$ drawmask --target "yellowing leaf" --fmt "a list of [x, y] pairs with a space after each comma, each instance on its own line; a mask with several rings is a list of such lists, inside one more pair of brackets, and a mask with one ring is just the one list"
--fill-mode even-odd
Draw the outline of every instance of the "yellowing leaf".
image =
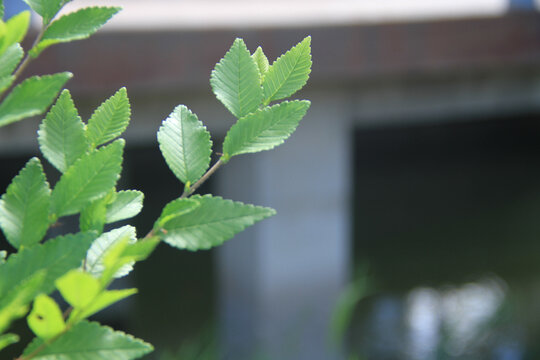
[[46, 295], [42, 294], [36, 297], [31, 313], [28, 315], [27, 320], [29, 326], [36, 336], [43, 339], [49, 339], [59, 334], [65, 330], [65, 324], [61, 310], [53, 299]]

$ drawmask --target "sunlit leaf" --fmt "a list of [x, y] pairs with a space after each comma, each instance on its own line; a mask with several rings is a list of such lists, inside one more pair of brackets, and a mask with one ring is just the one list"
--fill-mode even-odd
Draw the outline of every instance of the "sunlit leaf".
[[48, 24], [51, 20], [58, 12], [65, 3], [69, 2], [69, 0], [24, 0], [35, 12], [42, 16], [44, 25]]
[[131, 113], [131, 109], [127, 93], [126, 88], [122, 88], [98, 107], [89, 119], [86, 134], [92, 148], [112, 140], [121, 135], [129, 124]]
[[9, 47], [13, 45], [21, 42], [24, 38], [27, 32], [30, 22], [30, 11], [23, 11], [9, 19], [5, 24], [6, 26], [6, 31], [5, 35], [2, 40], [0, 50], [0, 55]]
[[266, 74], [263, 82], [264, 102], [265, 105], [273, 101], [285, 98], [293, 94], [304, 86], [308, 80], [312, 65], [311, 56], [311, 37], [308, 36], [301, 42], [276, 60], [269, 68]]
[[[103, 234], [93, 242], [88, 252], [86, 260], [86, 271], [96, 277], [100, 277], [105, 269], [105, 265], [104, 261], [107, 254], [117, 244], [124, 239], [128, 239], [128, 243], [132, 243], [136, 242], [136, 229], [132, 226], [127, 225], [120, 228], [112, 230]], [[133, 263], [129, 263], [124, 265], [118, 270], [115, 273], [114, 277], [121, 277], [127, 275], [133, 268]]]
[[[108, 327], [102, 326], [95, 322], [81, 321], [75, 325], [68, 331], [61, 335], [58, 339], [47, 346], [32, 358], [34, 360], [105, 360], [128, 360], [140, 358], [154, 349], [151, 345], [122, 332], [115, 331]], [[25, 349], [23, 355], [28, 355], [43, 344], [44, 340], [37, 338]]]
[[84, 154], [88, 151], [89, 147], [85, 135], [85, 126], [80, 117], [68, 90], [64, 90], [50, 110], [40, 126], [38, 133], [38, 140], [41, 151], [47, 160], [61, 172], [63, 172]]
[[41, 114], [50, 106], [63, 86], [72, 76], [70, 72], [65, 72], [52, 75], [34, 76], [27, 79], [18, 85], [11, 91], [0, 105], [0, 127], [28, 117]]
[[124, 140], [120, 139], [110, 144], [85, 155], [75, 162], [62, 176], [54, 188], [51, 195], [51, 214], [56, 217], [75, 214], [79, 212], [83, 209], [92, 201], [103, 196], [113, 188], [120, 175], [123, 156]]
[[16, 248], [31, 246], [40, 242], [43, 238], [49, 226], [49, 220], [50, 190], [42, 166], [38, 158], [32, 158], [13, 180], [0, 200], [0, 225], [9, 243]]
[[144, 195], [142, 192], [134, 190], [126, 190], [124, 191], [120, 191], [116, 193], [113, 201], [107, 205], [106, 212], [106, 223], [110, 223], [130, 218], [135, 216], [142, 210]]
[[255, 61], [251, 56], [243, 40], [238, 38], [234, 42], [230, 49], [216, 66], [212, 72], [210, 81], [213, 91], [216, 96], [235, 117], [240, 118], [257, 109], [262, 101], [262, 90], [260, 84], [259, 70]]
[[154, 229], [161, 229], [169, 221], [175, 218], [186, 214], [192, 211], [201, 205], [198, 201], [192, 198], [183, 198], [181, 199], [177, 199], [172, 201], [165, 206], [159, 218], [155, 221]]
[[57, 303], [47, 295], [41, 294], [36, 297], [31, 313], [30, 313], [27, 318], [28, 325], [35, 335], [42, 339], [49, 339], [61, 333], [65, 328], [65, 324], [62, 313]]
[[11, 333], [7, 333], [9, 334], [0, 335], [0, 351], [4, 348], [19, 341], [19, 336], [15, 334]]
[[32, 57], [36, 57], [46, 48], [54, 44], [73, 41], [87, 38], [94, 33], [112, 18], [121, 8], [116, 7], [88, 7], [63, 16], [54, 21], [47, 28], [40, 42], [31, 49], [29, 53]]
[[240, 202], [235, 202], [218, 197], [208, 195], [202, 196], [196, 195], [191, 198], [199, 202], [200, 206], [189, 212], [183, 215], [175, 217], [164, 224], [163, 228], [166, 232], [163, 236], [165, 242], [176, 248], [194, 250], [207, 249], [221, 244], [249, 226], [276, 213], [273, 209], [244, 204]]
[[95, 298], [101, 290], [99, 281], [88, 273], [75, 269], [70, 271], [58, 279], [57, 279], [55, 283], [63, 298], [75, 309], [87, 307]]
[[252, 56], [256, 63], [260, 74], [260, 79], [261, 83], [262, 83], [267, 72], [269, 68], [269, 62], [261, 47], [259, 46], [256, 50], [252, 55]]
[[12, 74], [15, 69], [21, 60], [24, 54], [23, 50], [19, 44], [14, 44], [9, 47], [0, 56], [0, 93], [9, 87], [13, 82], [15, 78]]
[[209, 167], [212, 143], [210, 139], [210, 135], [206, 128], [198, 119], [187, 107], [180, 105], [175, 109], [163, 123], [158, 132], [157, 136], [161, 152], [169, 167], [179, 180], [186, 184], [192, 184], [198, 180], [205, 172]]
[[233, 156], [245, 153], [252, 153], [271, 149], [281, 144], [293, 133], [306, 112], [310, 105], [310, 101], [294, 101], [290, 102], [286, 101], [271, 107], [264, 108], [246, 116], [233, 125], [227, 134], [224, 141], [223, 150], [225, 160]]

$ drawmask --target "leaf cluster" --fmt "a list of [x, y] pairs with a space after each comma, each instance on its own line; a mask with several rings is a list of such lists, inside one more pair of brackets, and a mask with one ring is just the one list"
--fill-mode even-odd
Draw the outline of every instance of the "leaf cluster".
[[33, 76], [18, 82], [22, 72], [31, 61], [36, 58], [46, 49], [54, 44], [63, 43], [86, 38], [92, 35], [121, 9], [116, 7], [94, 7], [84, 8], [70, 14], [58, 15], [63, 6], [72, 0], [24, 0], [30, 7], [34, 11], [42, 17], [42, 25], [41, 30], [32, 47], [26, 53], [20, 45], [28, 31], [30, 23], [30, 11], [24, 11], [4, 22], [4, 3], [0, 0], [0, 127], [16, 122], [29, 117], [42, 114], [52, 103], [68, 80], [73, 76], [70, 72], [64, 72], [41, 76]]
[[[193, 195], [197, 188], [221, 166], [237, 155], [269, 150], [284, 142], [295, 130], [311, 104], [305, 100], [285, 100], [305, 85], [311, 69], [310, 37], [306, 38], [271, 64], [260, 47], [251, 54], [242, 39], [236, 39], [230, 49], [212, 71], [210, 84], [216, 96], [237, 119], [226, 134], [219, 160], [210, 167], [213, 150], [210, 133], [196, 115], [183, 105], [177, 106], [159, 128], [157, 138], [165, 162], [184, 187], [183, 194], [167, 204], [147, 235], [139, 237], [134, 226], [126, 225], [105, 232], [105, 225], [134, 217], [142, 210], [144, 194], [136, 190], [117, 190], [117, 184], [121, 174], [125, 142], [121, 137], [130, 122], [131, 108], [126, 89], [122, 88], [98, 106], [86, 121], [81, 118], [69, 90], [60, 91], [71, 74], [63, 73], [30, 78], [10, 88], [25, 64], [53, 44], [88, 37], [117, 12], [118, 8], [86, 8], [67, 15], [57, 16], [67, 0], [25, 0], [43, 19], [43, 29], [26, 56], [19, 44], [28, 29], [28, 13], [22, 13], [0, 24], [0, 88], [9, 89], [0, 106], [0, 126], [41, 113], [57, 98], [39, 126], [38, 138], [41, 154], [59, 173], [59, 180], [51, 186], [39, 158], [31, 158], [14, 178], [0, 199], [0, 226], [14, 253], [0, 252], [0, 349], [18, 341], [18, 335], [7, 332], [12, 322], [23, 317], [36, 337], [25, 349], [19, 360], [42, 359], [136, 359], [153, 350], [150, 344], [89, 320], [92, 315], [117, 302], [136, 293], [137, 289], [110, 290], [109, 286], [115, 279], [129, 274], [137, 262], [145, 260], [162, 240], [173, 247], [193, 251], [207, 249], [220, 245], [248, 226], [275, 214], [274, 209], [246, 204], [211, 195]], [[79, 232], [47, 239], [48, 230], [67, 216], [78, 216]], [[51, 295], [56, 290], [70, 307], [63, 311]], [[0, 0], [0, 16], [4, 6]]]

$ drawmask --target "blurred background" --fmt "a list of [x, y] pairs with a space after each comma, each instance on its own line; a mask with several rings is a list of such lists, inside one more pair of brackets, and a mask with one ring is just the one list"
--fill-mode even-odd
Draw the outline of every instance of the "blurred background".
[[[153, 343], [158, 350], [149, 359], [321, 360], [400, 359], [423, 360], [468, 359], [520, 360], [540, 358], [540, 75], [540, 13], [534, 0], [286, 0], [151, 0], [72, 1], [67, 10], [91, 4], [124, 6], [124, 10], [93, 38], [48, 49], [25, 75], [71, 70], [75, 75], [68, 85], [85, 121], [97, 105], [125, 85], [132, 101], [133, 121], [125, 135], [128, 145], [120, 188], [140, 189], [146, 194], [144, 211], [134, 220], [140, 234], [146, 233], [164, 205], [183, 191], [159, 154], [155, 133], [162, 122], [177, 104], [186, 104], [210, 128], [217, 152], [233, 118], [213, 96], [208, 82], [211, 70], [237, 37], [243, 37], [252, 52], [260, 44], [271, 61], [307, 36], [312, 35], [313, 69], [310, 81], [297, 97], [312, 100], [312, 107], [294, 135], [275, 151], [235, 158], [215, 175], [203, 191], [277, 209], [277, 216], [259, 223], [219, 248], [202, 252], [181, 252], [162, 243], [154, 255], [117, 286], [138, 286], [140, 294], [100, 315], [99, 319]], [[1, 193], [30, 156], [38, 154], [36, 132], [40, 118], [4, 127], [0, 132]], [[19, 0], [4, 0], [9, 15], [21, 11], [25, 4]], [[58, 175], [48, 167], [49, 180], [53, 183]], [[67, 219], [64, 232], [78, 222]]]

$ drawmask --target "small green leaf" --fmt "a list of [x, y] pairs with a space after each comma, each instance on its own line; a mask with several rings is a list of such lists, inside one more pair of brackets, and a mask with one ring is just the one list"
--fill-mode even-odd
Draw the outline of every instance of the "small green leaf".
[[35, 12], [42, 16], [44, 25], [48, 24], [56, 15], [64, 4], [71, 0], [24, 0]]
[[102, 283], [106, 285], [111, 281], [113, 277], [118, 277], [119, 273], [121, 276], [122, 270], [129, 266], [130, 271], [135, 262], [145, 260], [153, 251], [160, 241], [159, 237], [155, 236], [153, 237], [149, 237], [137, 242], [133, 242], [127, 237], [121, 238], [110, 247], [103, 257], [103, 271], [100, 279]]
[[177, 199], [170, 202], [165, 206], [160, 216], [156, 221], [154, 227], [157, 230], [163, 228], [166, 223], [171, 220], [175, 218], [186, 214], [192, 211], [201, 205], [198, 201], [192, 198], [180, 198], [182, 199]]
[[31, 312], [27, 318], [28, 325], [35, 335], [42, 339], [49, 339], [58, 335], [65, 330], [65, 323], [60, 308], [54, 300], [48, 296], [40, 293], [36, 298]]
[[113, 201], [107, 205], [106, 212], [106, 223], [110, 223], [130, 218], [135, 216], [141, 211], [143, 204], [144, 195], [142, 192], [133, 190], [118, 191]]
[[306, 112], [310, 105], [310, 101], [302, 101], [283, 102], [279, 104], [259, 110], [241, 119], [231, 127], [226, 136], [223, 145], [223, 149], [224, 157], [227, 159], [233, 156], [245, 153], [252, 153], [271, 149], [281, 144], [293, 133]]
[[169, 167], [179, 180], [186, 184], [191, 184], [196, 182], [205, 172], [209, 167], [212, 143], [210, 139], [210, 134], [196, 116], [186, 107], [181, 105], [176, 108], [163, 123], [159, 130], [157, 135], [160, 148], [164, 158]]
[[137, 289], [133, 288], [132, 289], [112, 290], [107, 290], [100, 293], [89, 305], [86, 309], [82, 310], [79, 314], [75, 313], [73, 318], [80, 319], [84, 319], [117, 302], [137, 293]]
[[24, 38], [27, 32], [30, 22], [30, 11], [24, 11], [9, 19], [5, 24], [6, 26], [6, 34], [2, 41], [2, 45], [0, 48], [0, 55], [9, 47], [13, 45], [21, 42]]
[[[106, 256], [114, 247], [118, 243], [127, 238], [127, 243], [132, 243], [136, 242], [136, 229], [133, 227], [128, 225], [117, 229], [112, 230], [103, 234], [95, 240], [88, 251], [86, 262], [86, 271], [95, 277], [100, 277], [105, 269], [105, 265], [104, 261]], [[133, 268], [133, 263], [129, 263], [122, 266], [119, 270], [115, 271], [114, 277], [118, 278], [127, 275]]]
[[227, 53], [215, 67], [211, 74], [210, 84], [216, 96], [235, 117], [240, 118], [256, 110], [262, 102], [262, 90], [260, 84], [259, 70], [255, 61], [251, 56], [243, 40], [239, 38], [237, 38]]
[[92, 302], [100, 292], [101, 288], [99, 281], [89, 274], [80, 270], [72, 270], [67, 273], [55, 281], [55, 283], [57, 288], [65, 300], [75, 309], [81, 309], [86, 307], [92, 303]]
[[64, 85], [73, 75], [68, 72], [51, 75], [40, 76], [34, 76], [27, 79], [18, 85], [11, 91], [0, 105], [0, 127], [28, 117], [41, 114], [48, 108]]
[[136, 262], [145, 260], [154, 250], [156, 246], [161, 242], [158, 236], [146, 238], [137, 242], [128, 244], [123, 250], [120, 256], [126, 258]]
[[7, 251], [3, 250], [1, 250], [0, 253], [0, 265], [4, 264], [6, 260], [7, 256]]
[[260, 78], [261, 85], [267, 72], [269, 68], [269, 62], [261, 47], [259, 46], [256, 50], [252, 55], [252, 56], [256, 63], [259, 71], [260, 77]]
[[120, 175], [121, 169], [123, 150], [125, 142], [122, 138], [112, 143], [90, 153], [85, 155], [78, 160], [63, 174], [53, 190], [51, 196], [51, 213], [54, 219], [61, 216], [76, 214], [86, 207], [90, 202], [103, 196], [114, 187]]
[[24, 55], [24, 51], [19, 44], [14, 44], [9, 47], [0, 56], [0, 93], [2, 92], [10, 86], [14, 80], [12, 73], [15, 69]]
[[[95, 360], [128, 360], [140, 358], [154, 349], [151, 345], [122, 332], [115, 331], [108, 327], [102, 326], [94, 322], [82, 321], [75, 325], [68, 331], [63, 334], [55, 341], [51, 343], [33, 357], [32, 360], [86, 360], [90, 359]], [[38, 338], [31, 342], [29, 346], [25, 349], [23, 355], [29, 355], [45, 342]]]
[[0, 335], [0, 351], [6, 347], [19, 341], [19, 336], [15, 334], [9, 333], [8, 334]]
[[264, 101], [263, 104], [266, 105], [273, 101], [285, 98], [293, 94], [304, 86], [308, 80], [312, 65], [311, 56], [311, 37], [309, 36], [276, 60], [270, 67], [267, 72], [263, 82]]
[[207, 195], [203, 196], [195, 195], [190, 198], [199, 202], [200, 206], [184, 215], [172, 219], [165, 224], [164, 229], [166, 232], [163, 236], [165, 242], [172, 246], [182, 249], [194, 250], [207, 249], [221, 244], [232, 237], [237, 233], [259, 221], [275, 214], [273, 209], [245, 204]]
[[38, 133], [38, 140], [41, 151], [47, 160], [61, 172], [63, 172], [90, 149], [85, 136], [85, 126], [80, 117], [71, 97], [69, 90], [64, 90], [50, 110], [40, 126]]
[[131, 114], [131, 110], [126, 88], [121, 88], [111, 97], [98, 107], [92, 115], [88, 122], [86, 134], [92, 148], [112, 140], [121, 135], [125, 130], [129, 123]]
[[24, 52], [20, 44], [13, 44], [7, 48], [5, 52], [0, 55], [0, 77], [4, 77], [8, 75], [11, 75], [24, 55]]
[[50, 190], [42, 166], [38, 158], [32, 158], [13, 180], [0, 200], [0, 225], [9, 243], [16, 248], [31, 246], [40, 242], [44, 236], [49, 226], [49, 218], [48, 218], [50, 199]]
[[79, 219], [80, 229], [82, 231], [88, 231], [93, 230], [100, 234], [102, 233], [106, 220], [107, 206], [112, 200], [115, 194], [113, 188], [108, 194], [103, 197], [93, 201], [81, 211]]
[[30, 50], [29, 54], [35, 58], [46, 48], [54, 44], [68, 42], [87, 38], [94, 33], [112, 18], [121, 9], [117, 7], [87, 7], [61, 17], [53, 22], [46, 30], [40, 42]]

